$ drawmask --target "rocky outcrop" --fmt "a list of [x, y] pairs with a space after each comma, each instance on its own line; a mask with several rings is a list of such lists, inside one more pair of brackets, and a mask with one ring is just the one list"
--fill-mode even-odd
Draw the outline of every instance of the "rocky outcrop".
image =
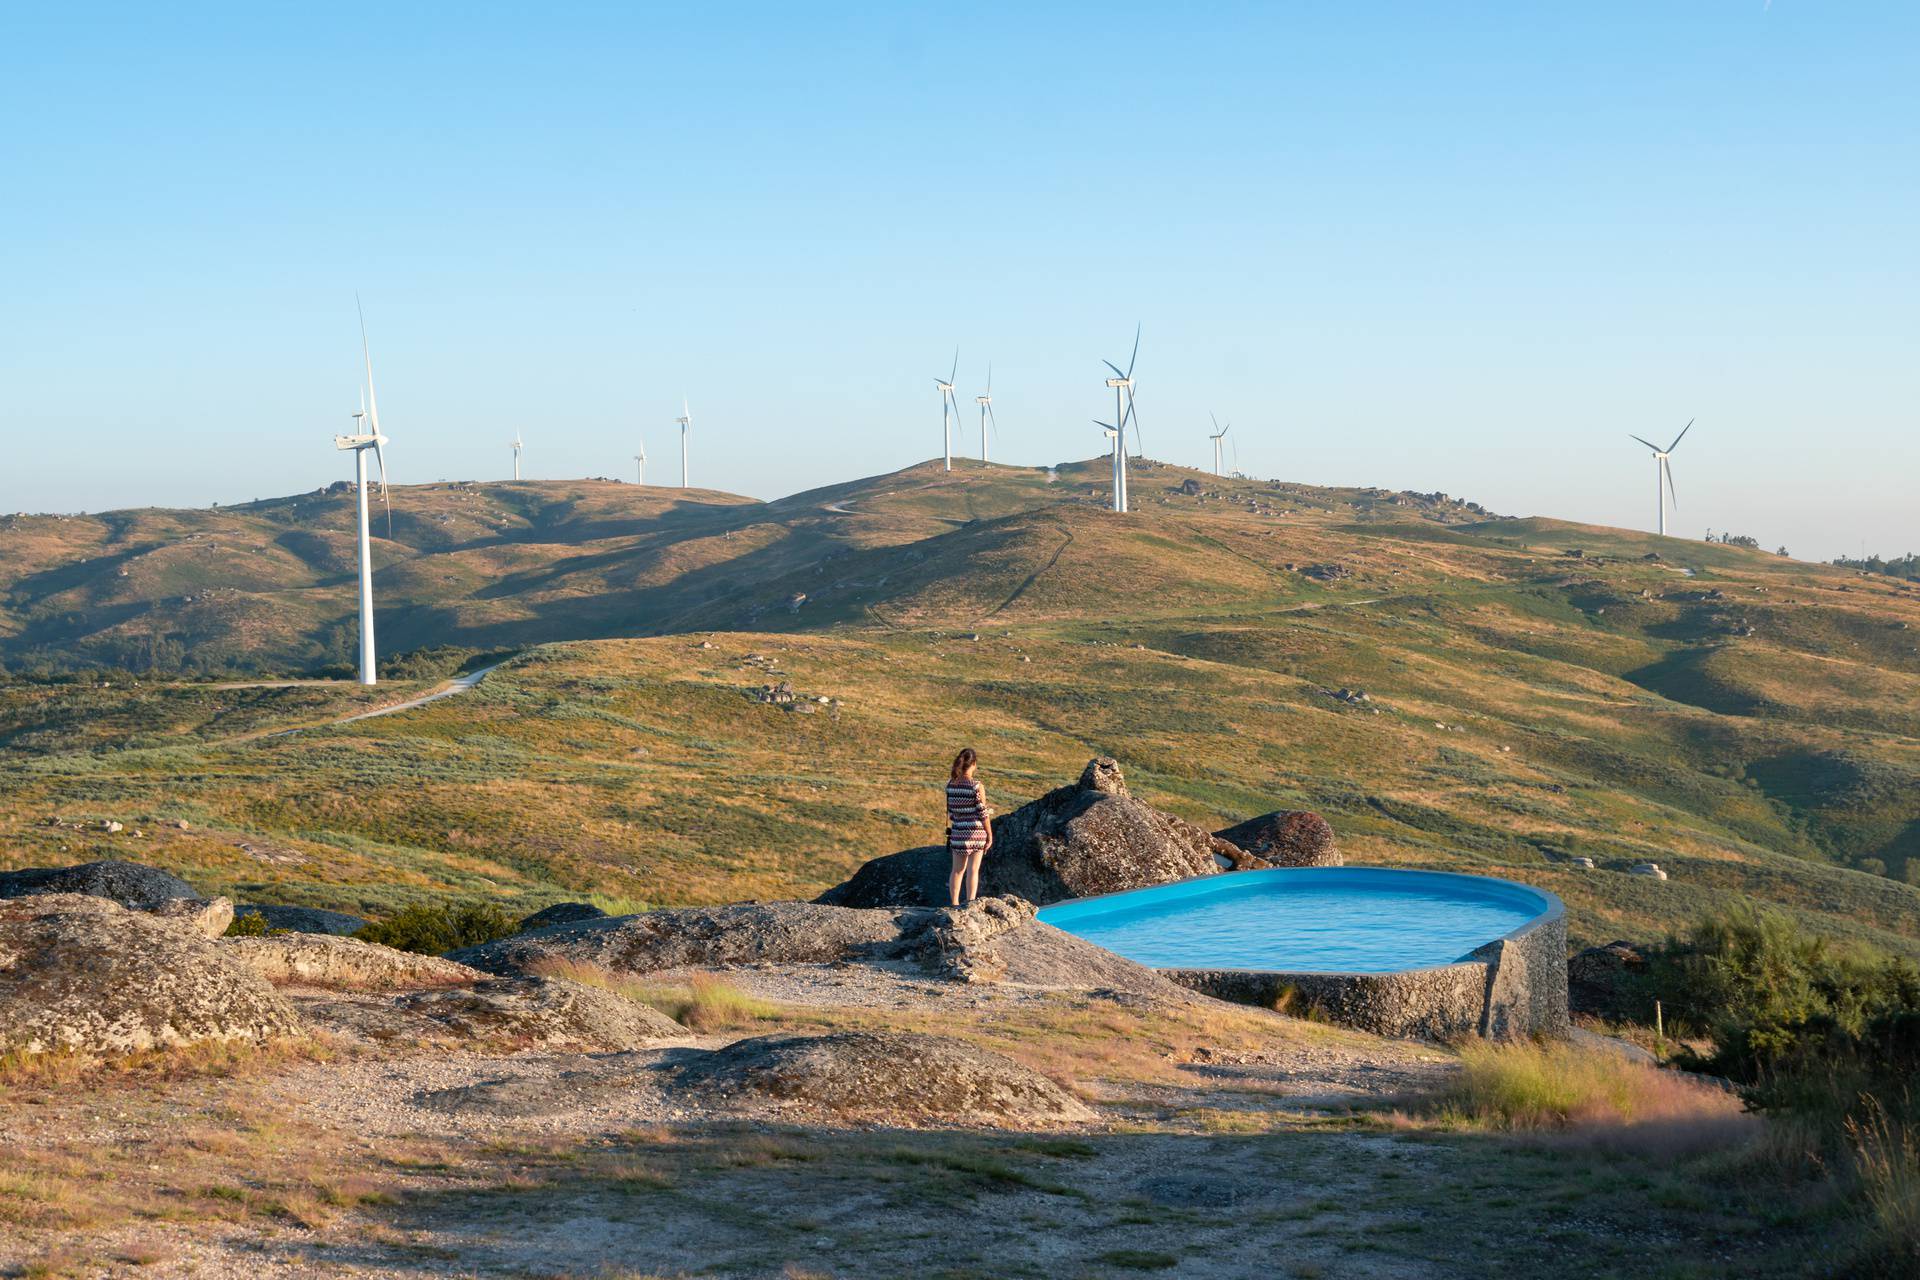
[[170, 898], [153, 905], [149, 910], [155, 917], [168, 920], [192, 929], [209, 938], [217, 938], [223, 934], [234, 918], [234, 907], [229, 899], [222, 897], [213, 899], [191, 898]]
[[1090, 1122], [1094, 1113], [1054, 1081], [1007, 1058], [954, 1038], [906, 1032], [844, 1032], [821, 1036], [778, 1035], [750, 1038], [674, 1066], [676, 1084], [724, 1105], [773, 1106], [782, 1111], [812, 1112], [886, 1125], [962, 1124], [1022, 1128]]
[[346, 913], [305, 907], [249, 903], [234, 907], [235, 918], [259, 914], [268, 929], [300, 933], [351, 936], [368, 925], [365, 919]]
[[10, 899], [33, 894], [78, 894], [105, 898], [126, 907], [149, 909], [168, 899], [202, 897], [190, 884], [172, 874], [141, 864], [116, 860], [106, 860], [60, 868], [30, 868], [0, 873], [0, 899]]
[[1571, 1011], [1611, 1020], [1626, 1020], [1650, 1016], [1649, 965], [1643, 949], [1635, 943], [1617, 940], [1602, 946], [1589, 948], [1576, 953], [1568, 959], [1568, 1000]]
[[1282, 810], [1251, 819], [1215, 833], [1216, 837], [1233, 847], [1234, 870], [1274, 867], [1313, 867], [1342, 865], [1333, 830], [1323, 817], [1310, 811]]
[[687, 1030], [660, 1011], [599, 988], [559, 978], [512, 978], [482, 981], [471, 987], [419, 992], [399, 998], [395, 1003], [402, 1012], [425, 1018], [460, 1038], [544, 1045], [568, 1044], [627, 1051], [664, 1038], [686, 1037]]
[[63, 1049], [85, 1052], [122, 1053], [208, 1041], [258, 1041], [296, 1031], [299, 1025], [290, 1006], [258, 975], [230, 961], [220, 947], [194, 929], [122, 907], [104, 896], [39, 893], [0, 903], [0, 1049], [37, 1053]]
[[577, 902], [563, 902], [548, 906], [527, 916], [520, 921], [519, 931], [525, 932], [587, 920], [607, 918], [608, 913], [593, 904]]
[[[981, 895], [1013, 895], [1041, 905], [1211, 874], [1231, 864], [1236, 849], [1192, 824], [1155, 809], [1129, 795], [1118, 762], [1104, 757], [1090, 761], [1077, 783], [1057, 789], [994, 821], [994, 845], [981, 866]], [[819, 896], [818, 902], [861, 908], [945, 905], [950, 860], [943, 846], [931, 846], [889, 855], [866, 863], [851, 879]]]
[[556, 926], [452, 952], [446, 958], [494, 974], [528, 974], [542, 962], [558, 959], [587, 962], [617, 972], [642, 973], [685, 967], [720, 967], [759, 963], [824, 963], [842, 960], [901, 956], [911, 947], [902, 934], [909, 921], [900, 911], [854, 910], [812, 903], [774, 902], [663, 910]]
[[392, 990], [473, 982], [486, 976], [474, 969], [441, 957], [420, 955], [369, 942], [323, 934], [292, 933], [279, 935], [222, 938], [218, 946], [234, 961], [272, 984], [335, 988]]
[[941, 976], [964, 982], [993, 981], [1005, 976], [1007, 966], [1000, 949], [992, 944], [1003, 934], [1029, 926], [1035, 919], [1036, 907], [1023, 899], [1008, 896], [977, 899], [963, 907], [937, 910], [918, 932], [918, 960]]

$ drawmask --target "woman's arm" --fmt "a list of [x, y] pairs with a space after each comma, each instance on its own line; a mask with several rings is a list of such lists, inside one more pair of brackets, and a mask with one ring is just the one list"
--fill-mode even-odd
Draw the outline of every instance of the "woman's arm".
[[987, 807], [984, 785], [977, 781], [974, 783], [976, 803], [987, 838], [986, 848], [991, 849], [994, 839], [991, 810]]

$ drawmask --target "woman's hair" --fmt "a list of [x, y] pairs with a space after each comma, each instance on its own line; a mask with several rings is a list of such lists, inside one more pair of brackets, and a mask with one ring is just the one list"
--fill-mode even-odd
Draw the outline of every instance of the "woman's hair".
[[977, 762], [977, 755], [973, 748], [964, 748], [954, 758], [950, 774], [950, 781], [961, 781]]

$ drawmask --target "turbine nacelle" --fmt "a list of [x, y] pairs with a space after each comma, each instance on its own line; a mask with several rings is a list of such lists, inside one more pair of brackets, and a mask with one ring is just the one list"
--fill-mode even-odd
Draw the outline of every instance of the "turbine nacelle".
[[337, 450], [359, 450], [369, 448], [382, 448], [390, 442], [390, 438], [377, 434], [356, 434], [352, 435], [337, 435], [333, 438]]

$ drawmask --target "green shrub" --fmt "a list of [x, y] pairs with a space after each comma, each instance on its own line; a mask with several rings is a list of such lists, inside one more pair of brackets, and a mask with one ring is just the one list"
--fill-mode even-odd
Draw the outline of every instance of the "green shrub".
[[438, 955], [463, 947], [478, 945], [511, 935], [517, 931], [518, 921], [494, 902], [460, 904], [448, 902], [436, 904], [413, 904], [386, 920], [367, 925], [354, 935], [358, 939], [423, 954]]
[[266, 920], [260, 913], [251, 911], [235, 916], [225, 931], [224, 937], [256, 937], [267, 936], [269, 929]]

